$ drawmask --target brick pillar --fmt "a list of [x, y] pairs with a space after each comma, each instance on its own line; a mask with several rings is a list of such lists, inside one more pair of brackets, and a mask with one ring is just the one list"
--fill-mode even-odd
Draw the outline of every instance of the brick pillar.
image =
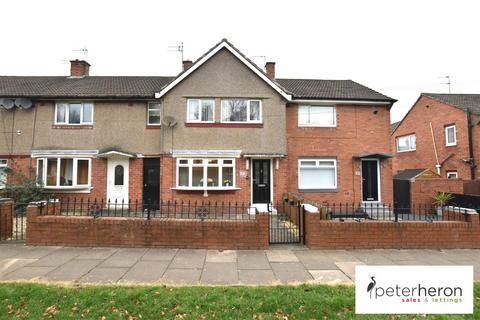
[[305, 239], [305, 244], [308, 248], [315, 245], [314, 240], [315, 236], [318, 234], [318, 230], [321, 217], [321, 213], [317, 207], [307, 204], [301, 205], [305, 211], [304, 231]]
[[4, 240], [12, 237], [13, 231], [14, 206], [13, 200], [9, 198], [2, 198], [0, 201], [0, 240]]

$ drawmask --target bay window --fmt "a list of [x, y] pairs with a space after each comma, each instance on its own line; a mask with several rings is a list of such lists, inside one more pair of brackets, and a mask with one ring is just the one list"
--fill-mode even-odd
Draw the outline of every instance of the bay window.
[[70, 125], [91, 124], [93, 123], [93, 103], [82, 103], [57, 103], [55, 110], [55, 124], [66, 124]]
[[187, 122], [214, 122], [214, 115], [215, 103], [213, 99], [188, 99], [187, 104]]
[[336, 127], [336, 106], [299, 106], [298, 113], [298, 124], [301, 128], [303, 126], [310, 127]]
[[241, 122], [254, 123], [261, 123], [262, 119], [262, 115], [261, 100], [229, 99], [221, 101], [221, 121], [224, 122], [243, 123]]
[[193, 158], [177, 158], [177, 188], [198, 190], [213, 189], [231, 189], [235, 187], [235, 159], [217, 159], [209, 158], [205, 159]]
[[299, 184], [298, 188], [302, 190], [322, 190], [337, 189], [337, 163], [336, 159], [326, 158], [313, 158], [311, 159], [299, 159], [298, 185]]
[[37, 183], [44, 186], [46, 188], [64, 189], [73, 188], [86, 188], [90, 186], [91, 174], [91, 159], [87, 158], [37, 158]]

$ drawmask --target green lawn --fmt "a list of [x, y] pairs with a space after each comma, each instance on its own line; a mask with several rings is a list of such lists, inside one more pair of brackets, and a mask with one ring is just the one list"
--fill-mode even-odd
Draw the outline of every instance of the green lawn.
[[[426, 319], [420, 316], [355, 316], [354, 311], [354, 288], [345, 286], [315, 286], [311, 285], [264, 287], [181, 287], [177, 288], [161, 287], [61, 287], [36, 284], [0, 284], [0, 319], [40, 319], [44, 318], [67, 319], [197, 319]], [[480, 285], [475, 285], [475, 314], [471, 316], [431, 316], [427, 319], [480, 319]]]

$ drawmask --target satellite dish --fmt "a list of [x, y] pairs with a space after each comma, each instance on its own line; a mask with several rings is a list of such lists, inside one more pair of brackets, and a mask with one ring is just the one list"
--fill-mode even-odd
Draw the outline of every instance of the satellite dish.
[[20, 108], [24, 109], [28, 109], [32, 107], [33, 104], [31, 100], [30, 99], [22, 98], [17, 98], [15, 101], [15, 105]]
[[169, 127], [174, 127], [177, 123], [177, 122], [173, 116], [165, 116], [162, 122], [165, 125]]
[[5, 98], [0, 101], [0, 106], [3, 108], [8, 110], [14, 107], [14, 101], [13, 99], [9, 99]]

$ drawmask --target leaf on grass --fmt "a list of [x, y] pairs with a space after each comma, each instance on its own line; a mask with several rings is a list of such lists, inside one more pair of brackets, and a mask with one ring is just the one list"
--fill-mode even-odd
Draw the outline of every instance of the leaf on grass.
[[7, 312], [8, 314], [12, 314], [14, 312], [13, 308], [13, 304], [12, 306], [11, 304], [7, 306]]
[[185, 318], [185, 314], [177, 314], [176, 316], [175, 314], [174, 320], [184, 320]]
[[48, 316], [50, 317], [54, 316], [57, 312], [56, 306], [54, 305], [47, 307], [44, 313], [44, 316]]

